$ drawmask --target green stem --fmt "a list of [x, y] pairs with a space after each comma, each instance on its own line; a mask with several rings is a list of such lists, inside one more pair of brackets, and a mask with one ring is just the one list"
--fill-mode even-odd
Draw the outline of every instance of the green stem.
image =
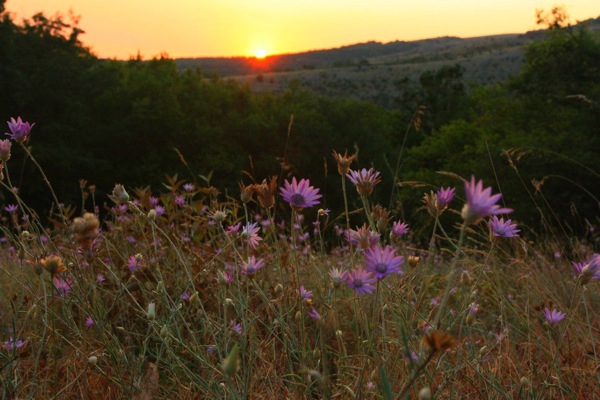
[[457, 275], [457, 269], [458, 261], [462, 253], [462, 246], [464, 241], [467, 222], [463, 222], [460, 232], [459, 239], [457, 246], [457, 250], [454, 258], [452, 263], [450, 267], [450, 271], [448, 277], [446, 289], [439, 307], [433, 322], [432, 327], [436, 330], [446, 306], [449, 299], [450, 293]]

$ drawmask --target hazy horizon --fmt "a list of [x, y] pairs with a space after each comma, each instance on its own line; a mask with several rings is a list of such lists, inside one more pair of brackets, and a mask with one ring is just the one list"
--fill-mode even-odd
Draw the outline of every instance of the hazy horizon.
[[[382, 0], [335, 0], [325, 3], [314, 0], [306, 0], [300, 4], [271, 0], [258, 0], [250, 4], [239, 0], [224, 0], [217, 4], [180, 0], [146, 2], [141, 0], [106, 0], [102, 2], [90, 0], [8, 0], [5, 7], [18, 21], [43, 11], [48, 17], [59, 13], [66, 16], [71, 11], [81, 17], [79, 27], [86, 32], [81, 37], [82, 42], [101, 58], [129, 59], [139, 54], [145, 58], [166, 54], [173, 58], [228, 57], [285, 54], [335, 48], [372, 41], [384, 43], [396, 41], [410, 41], [449, 36], [465, 38], [483, 36], [520, 33], [541, 28], [535, 24], [535, 9], [549, 10], [557, 4], [553, 1], [515, 0], [477, 2], [472, 0], [426, 0], [414, 5], [406, 1]], [[597, 17], [600, 13], [599, 7], [589, 0], [572, 0], [561, 5], [567, 9], [571, 23]]]

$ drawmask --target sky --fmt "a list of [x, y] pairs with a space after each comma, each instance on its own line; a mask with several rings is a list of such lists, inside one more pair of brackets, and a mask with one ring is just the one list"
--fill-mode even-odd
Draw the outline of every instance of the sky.
[[248, 56], [290, 53], [330, 48], [370, 41], [389, 42], [397, 40], [407, 41], [445, 36], [471, 37], [507, 33], [522, 33], [536, 28], [535, 13], [537, 9], [549, 10], [556, 5], [564, 5], [572, 23], [600, 16], [600, 0], [567, 0], [563, 2], [540, 0], [287, 0], [7, 0], [6, 9], [19, 21], [40, 12], [50, 16], [60, 13], [66, 16], [71, 11], [80, 18], [79, 26], [86, 32], [80, 38], [98, 57], [128, 59], [139, 54], [146, 59], [165, 54], [172, 58]]

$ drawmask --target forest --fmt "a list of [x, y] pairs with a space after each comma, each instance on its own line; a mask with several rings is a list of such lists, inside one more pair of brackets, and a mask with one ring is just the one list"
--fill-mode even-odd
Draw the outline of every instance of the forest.
[[[321, 95], [294, 82], [283, 92], [253, 92], [246, 85], [198, 70], [179, 71], [174, 60], [164, 56], [146, 60], [140, 55], [127, 61], [100, 59], [84, 43], [84, 32], [75, 18], [39, 14], [17, 23], [0, 3], [0, 113], [5, 121], [18, 116], [35, 125], [26, 145], [42, 166], [60, 201], [75, 208], [81, 205], [81, 184], [93, 185], [100, 205], [117, 182], [131, 188], [148, 187], [160, 193], [168, 177], [176, 176], [204, 187], [220, 187], [222, 197], [237, 196], [240, 181], [249, 184], [276, 174], [280, 179], [303, 175], [324, 189], [324, 204], [339, 214], [342, 196], [331, 151], [358, 153], [357, 167], [379, 169], [386, 183], [374, 192], [375, 200], [398, 211], [406, 219], [419, 219], [422, 205], [415, 194], [440, 185], [457, 184], [457, 175], [467, 179], [471, 174], [498, 185], [515, 210], [514, 219], [524, 225], [556, 227], [566, 233], [586, 234], [597, 224], [600, 206], [600, 36], [584, 28], [575, 29], [556, 15], [548, 15], [546, 38], [525, 48], [525, 61], [520, 73], [500, 84], [472, 87], [464, 82], [460, 65], [422, 73], [418, 87], [408, 87], [389, 109], [366, 101]], [[47, 215], [53, 203], [41, 175], [19, 148], [13, 148], [11, 182], [22, 190], [19, 194], [42, 215]]]

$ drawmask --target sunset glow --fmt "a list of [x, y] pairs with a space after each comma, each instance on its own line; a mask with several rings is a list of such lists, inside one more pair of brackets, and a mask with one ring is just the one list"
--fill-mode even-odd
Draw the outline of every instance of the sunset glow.
[[[101, 57], [126, 59], [139, 53], [147, 58], [166, 53], [171, 57], [192, 57], [253, 56], [260, 58], [270, 54], [279, 54], [337, 47], [368, 41], [388, 42], [398, 40], [412, 40], [448, 36], [470, 37], [506, 33], [521, 33], [538, 28], [535, 23], [535, 9], [551, 10], [557, 0], [513, 0], [505, 1], [425, 0], [416, 3], [403, 0], [344, 0], [289, 2], [277, 0], [225, 0], [216, 2], [187, 0], [174, 0], [167, 2], [136, 0], [7, 0], [6, 7], [17, 19], [28, 18], [42, 10], [48, 17], [58, 13], [66, 15], [71, 11], [81, 17], [80, 26], [85, 32], [81, 40]], [[571, 0], [563, 3], [573, 22], [599, 16], [600, 10], [595, 0]]]
[[267, 51], [263, 49], [258, 49], [254, 52], [254, 56], [259, 59], [264, 59], [267, 55]]

